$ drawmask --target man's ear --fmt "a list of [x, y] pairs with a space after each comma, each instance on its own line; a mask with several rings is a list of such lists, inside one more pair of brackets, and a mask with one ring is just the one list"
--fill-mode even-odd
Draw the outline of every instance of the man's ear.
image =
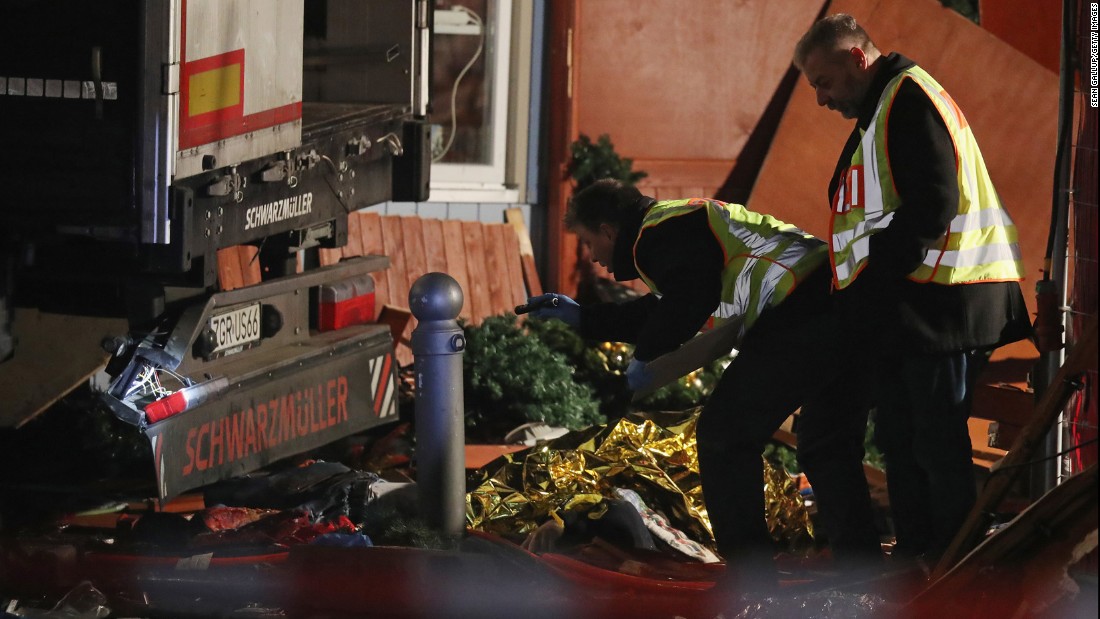
[[609, 239], [613, 241], [617, 238], [618, 228], [610, 223], [604, 222], [599, 225], [599, 233]]
[[860, 70], [866, 70], [869, 65], [868, 59], [865, 51], [861, 48], [857, 46], [853, 46], [848, 51], [851, 58]]

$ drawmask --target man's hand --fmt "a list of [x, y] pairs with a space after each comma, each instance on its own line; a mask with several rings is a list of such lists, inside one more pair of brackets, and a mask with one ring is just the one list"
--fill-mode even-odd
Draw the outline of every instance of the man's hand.
[[574, 329], [580, 326], [580, 305], [568, 296], [552, 293], [548, 293], [527, 299], [527, 305], [516, 310], [528, 308], [531, 316], [543, 319], [554, 318], [562, 321]]
[[636, 359], [632, 359], [628, 366], [625, 374], [628, 386], [631, 390], [636, 392], [646, 388], [651, 384], [654, 378], [652, 373], [647, 368], [647, 363]]

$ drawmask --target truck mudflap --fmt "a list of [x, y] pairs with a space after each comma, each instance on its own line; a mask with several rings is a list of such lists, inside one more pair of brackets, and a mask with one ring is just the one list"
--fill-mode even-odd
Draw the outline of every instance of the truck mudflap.
[[145, 427], [152, 448], [159, 496], [162, 501], [194, 488], [254, 471], [284, 457], [308, 451], [363, 430], [397, 419], [397, 370], [389, 328], [381, 325], [363, 325], [315, 337], [296, 358], [276, 369], [229, 386], [219, 396], [185, 412]]

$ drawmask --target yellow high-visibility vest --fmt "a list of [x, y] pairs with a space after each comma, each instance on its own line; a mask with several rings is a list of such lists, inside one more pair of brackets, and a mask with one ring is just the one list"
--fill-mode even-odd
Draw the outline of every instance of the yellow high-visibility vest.
[[[793, 226], [768, 216], [749, 211], [742, 206], [709, 199], [683, 199], [655, 202], [643, 218], [640, 233], [671, 218], [706, 208], [711, 230], [723, 249], [724, 257], [721, 300], [712, 317], [714, 327], [735, 318], [742, 320], [741, 336], [747, 331], [764, 310], [781, 302], [805, 276], [822, 264], [826, 257], [826, 246], [823, 242]], [[639, 266], [635, 256], [635, 264], [641, 278], [656, 295], [661, 295], [656, 285]]]
[[869, 251], [869, 237], [887, 227], [901, 202], [895, 187], [887, 150], [887, 120], [890, 108], [903, 81], [910, 78], [926, 92], [945, 122], [955, 147], [959, 198], [957, 212], [948, 229], [934, 247], [929, 248], [922, 264], [907, 277], [914, 281], [952, 285], [979, 282], [1020, 280], [1024, 276], [1016, 228], [1001, 204], [974, 136], [960, 109], [939, 84], [925, 70], [913, 66], [892, 79], [883, 92], [873, 118], [839, 183], [832, 204], [830, 256], [835, 286], [842, 289], [852, 283], [865, 265]]

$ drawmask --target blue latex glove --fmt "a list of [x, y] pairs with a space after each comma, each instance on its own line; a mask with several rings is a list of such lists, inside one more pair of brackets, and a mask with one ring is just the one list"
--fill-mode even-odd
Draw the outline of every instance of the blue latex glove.
[[652, 373], [647, 368], [647, 363], [636, 359], [632, 359], [628, 366], [625, 374], [628, 386], [633, 391], [639, 391], [645, 389], [650, 386], [654, 378]]
[[548, 293], [527, 299], [528, 306], [535, 306], [530, 312], [531, 316], [544, 319], [553, 318], [563, 321], [572, 328], [578, 328], [580, 321], [580, 305], [568, 296], [554, 293]]

